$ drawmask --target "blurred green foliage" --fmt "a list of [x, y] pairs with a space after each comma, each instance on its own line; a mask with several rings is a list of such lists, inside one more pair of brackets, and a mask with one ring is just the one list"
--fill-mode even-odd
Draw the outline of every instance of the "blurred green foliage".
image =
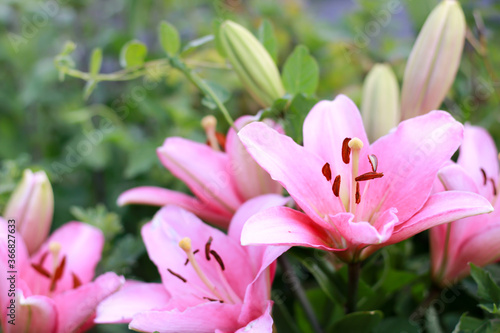
[[[408, 55], [420, 27], [438, 0], [277, 1], [255, 0], [176, 1], [130, 0], [5, 0], [0, 3], [0, 118], [0, 210], [25, 168], [44, 169], [53, 183], [56, 204], [53, 229], [74, 218], [103, 227], [108, 241], [99, 271], [114, 270], [127, 276], [148, 281], [159, 281], [156, 269], [146, 256], [139, 232], [141, 224], [154, 214], [155, 208], [139, 206], [116, 207], [116, 197], [125, 190], [142, 184], [186, 191], [186, 187], [163, 168], [156, 157], [155, 149], [169, 136], [180, 136], [200, 141], [206, 140], [199, 122], [204, 115], [214, 113], [219, 120], [219, 131], [224, 132], [229, 126], [198, 90], [179, 73], [166, 66], [154, 68], [143, 77], [130, 81], [86, 82], [68, 77], [62, 81], [53, 61], [70, 40], [77, 46], [73, 54], [76, 68], [91, 74], [116, 72], [121, 69], [164, 57], [165, 42], [158, 42], [158, 25], [165, 19], [179, 30], [186, 62], [200, 75], [228, 92], [226, 105], [233, 117], [259, 111], [259, 107], [251, 98], [217, 52], [212, 38], [214, 18], [229, 18], [251, 29], [263, 38], [273, 29], [277, 40], [263, 40], [282, 72], [286, 70], [285, 61], [291, 53], [308, 57], [307, 50], [296, 46], [305, 45], [314, 59], [302, 65], [307, 69], [319, 65], [319, 82], [316, 96], [296, 95], [289, 105], [289, 111], [299, 122], [305, 116], [298, 111], [320, 98], [330, 99], [343, 92], [360, 105], [362, 81], [374, 63], [387, 62], [392, 66], [400, 83]], [[422, 322], [431, 331], [436, 324], [449, 333], [460, 322], [455, 331], [467, 332], [488, 317], [475, 305], [473, 294], [462, 291], [442, 314], [429, 313], [420, 323], [409, 320], [429, 287], [427, 238], [425, 234], [382, 250], [364, 265], [374, 269], [364, 269], [360, 289], [359, 313], [339, 319], [343, 311], [338, 301], [344, 298], [347, 277], [345, 267], [336, 269], [313, 250], [293, 249], [294, 264], [312, 302], [328, 312], [317, 316], [330, 331], [342, 331], [348, 321], [368, 323], [367, 332], [415, 331]], [[463, 0], [462, 4], [473, 39], [467, 41], [457, 78], [442, 107], [461, 121], [482, 125], [500, 142], [499, 94], [500, 90], [500, 2]], [[273, 292], [276, 305], [274, 313], [279, 332], [308, 331], [308, 322], [279, 274]], [[126, 327], [98, 326], [95, 330], [101, 332], [126, 332]], [[300, 128], [291, 124], [286, 128], [300, 138]], [[175, 38], [167, 27], [162, 27], [165, 38]], [[291, 317], [297, 321], [297, 327], [289, 327]], [[61, 61], [73, 61], [63, 55]], [[122, 47], [134, 39], [126, 50]], [[171, 44], [165, 49], [175, 52]], [[257, 28], [266, 20], [258, 34]], [[313, 81], [310, 91], [315, 92]]]

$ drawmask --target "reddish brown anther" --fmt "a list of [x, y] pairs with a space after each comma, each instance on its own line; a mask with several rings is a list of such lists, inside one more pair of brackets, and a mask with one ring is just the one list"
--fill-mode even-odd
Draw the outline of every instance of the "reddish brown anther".
[[329, 163], [325, 163], [323, 167], [322, 168], [322, 173], [325, 177], [327, 181], [330, 181], [332, 178], [331, 170], [330, 165]]
[[349, 140], [350, 142], [351, 138], [345, 138], [342, 145], [342, 159], [345, 164], [349, 164], [350, 161], [350, 157], [351, 149], [349, 146]]
[[[215, 132], [215, 136], [217, 140], [218, 145], [219, 145], [222, 151], [225, 151], [226, 140], [226, 136], [222, 133], [219, 132]], [[206, 143], [209, 147], [210, 146], [210, 142], [207, 138]]]
[[76, 274], [72, 272], [71, 274], [72, 274], [73, 285], [73, 289], [75, 289], [82, 285], [82, 282], [81, 281]]
[[185, 283], [187, 282], [187, 280], [179, 274], [177, 273], [176, 273], [170, 269], [167, 269], [168, 272], [174, 276], [181, 280]]
[[56, 286], [58, 280], [60, 280], [63, 274], [66, 263], [66, 256], [64, 256], [59, 265], [56, 269], [53, 276], [52, 277], [51, 285], [50, 286], [50, 290], [51, 292], [55, 290]]
[[372, 171], [375, 172], [377, 171], [378, 163], [378, 158], [373, 154], [369, 155], [368, 154], [368, 159], [371, 166]]
[[[189, 258], [187, 258], [184, 264], [185, 267], [189, 262]], [[198, 249], [194, 251], [193, 254], [193, 255], [199, 252], [199, 249]]]
[[339, 197], [341, 181], [341, 176], [339, 175], [338, 174], [335, 178], [332, 188], [332, 190], [335, 196], [338, 197]]
[[493, 178], [491, 178], [489, 179], [493, 187], [493, 193], [495, 197], [497, 195], [497, 191], [495, 182]]
[[482, 168], [480, 168], [480, 170], [483, 176], [483, 185], [486, 185], [487, 183], [487, 176], [485, 170]]
[[205, 254], [207, 261], [210, 261], [210, 252], [211, 244], [213, 240], [214, 239], [210, 236], [205, 246]]
[[50, 279], [51, 275], [50, 274], [47, 270], [45, 270], [41, 264], [37, 264], [33, 263], [31, 265], [37, 272], [46, 277]]
[[356, 188], [355, 199], [356, 204], [359, 204], [361, 200], [360, 189], [359, 182], [356, 182]]
[[210, 250], [210, 254], [212, 254], [220, 266], [223, 271], [225, 270], [225, 267], [221, 257], [220, 257], [216, 251], [212, 250]]
[[365, 181], [373, 179], [380, 178], [384, 176], [383, 173], [371, 172], [367, 172], [355, 178], [355, 181], [359, 182], [360, 181]]

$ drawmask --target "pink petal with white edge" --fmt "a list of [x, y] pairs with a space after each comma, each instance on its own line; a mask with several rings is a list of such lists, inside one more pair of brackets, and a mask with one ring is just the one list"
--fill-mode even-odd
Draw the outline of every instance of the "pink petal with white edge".
[[[44, 332], [49, 333], [56, 333], [58, 321], [58, 314], [53, 300], [45, 296], [30, 296], [25, 298], [21, 290], [17, 288], [16, 292], [17, 294], [15, 300], [16, 305], [14, 325], [9, 324], [2, 320], [2, 327], [4, 332], [9, 333], [39, 332], [42, 327]], [[13, 318], [7, 317], [7, 321]]]
[[58, 313], [58, 333], [73, 332], [83, 327], [88, 327], [89, 322], [92, 323], [95, 315], [95, 311], [99, 303], [118, 290], [125, 283], [125, 279], [116, 275], [115, 273], [109, 272], [100, 276], [94, 281], [83, 285], [75, 289], [64, 292], [53, 297]]
[[167, 306], [170, 299], [170, 295], [162, 284], [156, 283], [147, 283], [136, 281], [128, 280], [120, 290], [103, 300], [97, 308], [95, 323], [129, 323], [135, 314], [141, 312], [161, 309]]
[[[337, 251], [342, 250], [333, 247], [332, 240], [325, 229], [319, 226], [306, 215], [293, 209], [285, 207], [272, 207], [254, 215], [246, 222], [243, 228], [241, 240], [242, 245], [261, 245], [265, 244], [272, 245], [302, 246], [315, 248], [332, 251]], [[337, 233], [331, 226], [329, 232]]]
[[[224, 275], [228, 282], [239, 297], [243, 298], [247, 286], [253, 280], [252, 267], [246, 264], [247, 254], [240, 244], [222, 232], [204, 223], [191, 213], [179, 207], [170, 205], [163, 208], [156, 214], [152, 221], [144, 226], [142, 230], [142, 235], [150, 258], [158, 268], [164, 285], [173, 296], [197, 294], [201, 303], [206, 301], [202, 299], [203, 296], [214, 298], [212, 294], [200, 279], [191, 264], [185, 265], [186, 253], [179, 246], [179, 241], [186, 237], [190, 237], [193, 251], [199, 248], [200, 252], [196, 255], [197, 262], [206, 275], [216, 286], [220, 290], [224, 289], [219, 274], [220, 268], [215, 259], [206, 260], [205, 245], [211, 236], [212, 238], [211, 249], [218, 253], [225, 265]], [[184, 277], [189, 283], [187, 284], [169, 272], [168, 269]]]
[[410, 219], [403, 224], [396, 226], [393, 235], [385, 245], [397, 243], [434, 226], [446, 223], [467, 217], [492, 212], [493, 208], [487, 199], [477, 194], [468, 192], [456, 191], [447, 191], [431, 195], [422, 209]]
[[[278, 182], [274, 181], [268, 173], [259, 166], [246, 150], [233, 128], [230, 128], [227, 135], [225, 148], [230, 160], [233, 180], [241, 199], [244, 201], [263, 194], [272, 193], [280, 194], [283, 188]], [[256, 121], [256, 116], [244, 116], [239, 118], [235, 122], [235, 126], [239, 129], [252, 122]], [[275, 123], [270, 122], [268, 126], [281, 129]]]
[[[497, 184], [499, 171], [498, 160], [498, 152], [495, 144], [489, 133], [481, 127], [466, 125], [464, 132], [464, 139], [460, 149], [459, 159], [457, 163], [462, 166], [478, 185], [480, 193], [491, 201], [493, 197], [493, 184], [489, 179], [493, 179], [494, 184]], [[485, 171], [487, 179], [485, 180], [481, 168]]]
[[228, 155], [222, 152], [215, 151], [207, 145], [176, 137], [166, 139], [162, 147], [157, 149], [158, 156], [163, 165], [186, 184], [201, 201], [207, 202], [221, 210], [233, 213], [242, 203], [237, 193], [231, 177], [232, 172]]
[[[448, 113], [440, 111], [433, 111], [427, 114], [401, 122], [396, 130], [376, 141], [371, 147], [369, 153], [378, 156], [378, 171], [383, 173], [384, 177], [372, 180], [369, 185], [366, 195], [362, 196], [361, 203], [358, 208], [364, 214], [359, 218], [366, 221], [374, 211], [383, 211], [394, 207], [398, 209], [398, 217], [401, 224], [414, 215], [423, 206], [430, 194], [438, 171], [445, 162], [449, 160], [460, 144], [463, 132], [463, 126], [452, 118]], [[360, 171], [370, 170], [368, 159], [362, 157]]]
[[457, 164], [451, 164], [444, 167], [439, 170], [438, 175], [439, 180], [441, 181], [446, 191], [447, 190], [454, 190], [471, 192], [479, 194], [477, 183], [474, 180], [463, 167]]
[[290, 137], [280, 134], [266, 125], [256, 121], [244, 127], [238, 134], [248, 151], [253, 157], [273, 178], [281, 183], [304, 211], [319, 224], [328, 227], [327, 223], [323, 220], [324, 214], [333, 213], [345, 210], [340, 200], [333, 195], [331, 185], [323, 176], [322, 171], [325, 161], [314, 153], [310, 152], [303, 147], [296, 144]]
[[213, 333], [217, 330], [225, 332], [234, 332], [239, 328], [237, 320], [238, 315], [241, 310], [241, 304], [222, 304], [218, 302], [210, 302], [189, 308], [182, 312], [177, 310], [167, 311], [151, 311], [145, 312], [135, 315], [129, 326], [129, 329], [147, 332], [158, 331], [164, 333]]
[[369, 144], [360, 113], [356, 105], [346, 95], [339, 95], [332, 101], [321, 101], [314, 106], [307, 116], [303, 124], [304, 146], [307, 150], [313, 152], [322, 158], [323, 163], [329, 162], [334, 176], [341, 174], [342, 179], [340, 192], [342, 197], [347, 197], [350, 182], [346, 180], [351, 178], [351, 164], [345, 164], [342, 160], [342, 145], [345, 138], [350, 138], [357, 137], [363, 142], [364, 146], [361, 152], [361, 156], [365, 156]]
[[126, 191], [119, 196], [117, 203], [121, 206], [129, 204], [144, 204], [156, 206], [164, 206], [169, 204], [173, 204], [192, 212], [204, 220], [220, 227], [227, 228], [232, 217], [232, 213], [226, 210], [221, 210], [211, 204], [211, 202], [203, 202], [186, 194], [179, 192], [157, 187], [144, 186], [131, 189]]
[[[57, 229], [46, 241], [34, 255], [31, 262], [39, 263], [41, 258], [45, 253], [49, 253], [45, 259], [43, 266], [48, 272], [52, 272], [53, 258], [48, 246], [53, 242], [57, 242], [61, 245], [61, 249], [59, 253], [59, 261], [66, 256], [66, 262], [62, 277], [56, 284], [55, 293], [73, 289], [73, 273], [77, 276], [81, 283], [84, 284], [91, 281], [95, 274], [95, 268], [100, 260], [102, 250], [104, 243], [104, 236], [101, 230], [90, 225], [80, 222], [69, 222]], [[43, 277], [36, 279], [31, 286], [33, 293], [47, 295], [49, 294], [50, 280]]]

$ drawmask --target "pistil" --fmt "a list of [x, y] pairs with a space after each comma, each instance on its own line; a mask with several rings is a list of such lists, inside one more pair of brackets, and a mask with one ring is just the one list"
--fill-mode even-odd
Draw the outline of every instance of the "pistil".
[[59, 255], [61, 248], [62, 247], [60, 243], [55, 241], [52, 241], [49, 245], [49, 250], [52, 255], [52, 271], [55, 272], [59, 265]]
[[359, 188], [357, 184], [356, 178], [358, 177], [359, 169], [359, 162], [360, 152], [363, 147], [363, 143], [360, 139], [355, 137], [349, 141], [348, 146], [352, 153], [352, 159], [351, 163], [352, 169], [351, 181], [350, 198], [350, 202], [349, 209], [352, 214], [355, 214], [355, 210], [356, 208], [355, 204], [358, 203], [360, 199], [359, 194]]

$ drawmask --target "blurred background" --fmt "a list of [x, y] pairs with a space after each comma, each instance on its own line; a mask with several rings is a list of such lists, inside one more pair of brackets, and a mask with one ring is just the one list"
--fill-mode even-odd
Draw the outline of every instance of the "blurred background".
[[[0, 212], [25, 167], [46, 170], [53, 185], [56, 203], [53, 229], [70, 220], [80, 220], [99, 225], [116, 245], [106, 247], [100, 271], [110, 270], [147, 281], [158, 280], [157, 270], [148, 260], [138, 231], [157, 209], [143, 206], [117, 207], [116, 198], [124, 190], [141, 185], [154, 185], [173, 189], [186, 190], [158, 161], [155, 150], [167, 136], [181, 136], [204, 142], [205, 137], [199, 121], [203, 116], [214, 112], [202, 105], [200, 92], [178, 73], [166, 71], [159, 74], [153, 84], [146, 84], [142, 78], [125, 82], [101, 82], [87, 100], [83, 96], [85, 81], [70, 77], [61, 80], [53, 61], [68, 40], [78, 45], [74, 56], [76, 68], [87, 72], [91, 50], [98, 47], [103, 49], [102, 74], [120, 70], [119, 56], [122, 46], [134, 38], [146, 44], [149, 50], [146, 60], [162, 58], [162, 52], [156, 36], [159, 22], [166, 19], [178, 28], [184, 42], [212, 34], [214, 18], [230, 18], [255, 32], [263, 18], [272, 22], [278, 41], [277, 60], [279, 67], [297, 44], [305, 44], [320, 64], [319, 98], [332, 99], [339, 93], [347, 94], [359, 105], [363, 80], [375, 62], [391, 63], [400, 83], [409, 53], [421, 26], [438, 0], [338, 0], [334, 1], [266, 0], [163, 1], [139, 0], [1, 0], [0, 8]], [[442, 107], [461, 121], [482, 125], [500, 142], [499, 84], [500, 44], [500, 1], [461, 0], [469, 28], [486, 46], [487, 56], [479, 54], [471, 43], [467, 41], [457, 78]], [[232, 92], [227, 106], [235, 119], [238, 115], [257, 112], [259, 107], [242, 88], [234, 72], [227, 69], [211, 42], [187, 56], [187, 62], [203, 76], [220, 83]], [[127, 331], [125, 327], [114, 328], [101, 326], [94, 330], [101, 332]], [[220, 131], [224, 132], [227, 125], [217, 112]]]

